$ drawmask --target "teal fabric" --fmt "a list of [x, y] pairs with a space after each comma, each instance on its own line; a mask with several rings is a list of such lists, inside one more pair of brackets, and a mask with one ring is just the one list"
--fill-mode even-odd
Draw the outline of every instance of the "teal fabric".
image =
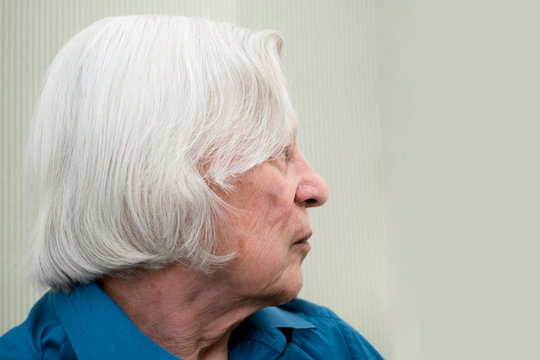
[[[159, 346], [142, 333], [115, 302], [95, 284], [80, 285], [70, 294], [51, 291], [45, 294], [34, 306], [25, 322], [0, 337], [0, 360], [50, 359], [81, 359], [119, 360], [151, 359], [161, 360], [178, 358]], [[356, 331], [328, 309], [296, 298], [291, 302], [281, 306], [263, 308], [249, 317], [232, 333], [229, 343], [229, 359], [348, 359], [382, 359], [375, 349]]]

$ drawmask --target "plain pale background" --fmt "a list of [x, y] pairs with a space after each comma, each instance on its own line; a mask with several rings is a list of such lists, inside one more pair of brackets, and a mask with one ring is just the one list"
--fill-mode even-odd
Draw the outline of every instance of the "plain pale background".
[[540, 189], [540, 23], [538, 19], [540, 4], [535, 1], [424, 0], [412, 1], [413, 17], [411, 22], [412, 54], [413, 131], [415, 138], [409, 165], [416, 175], [412, 192], [416, 194], [416, 232], [419, 243], [419, 285], [421, 343], [422, 359], [540, 359], [538, 340], [540, 336]]
[[313, 228], [312, 251], [304, 263], [304, 287], [300, 296], [330, 307], [361, 332], [385, 356], [389, 350], [389, 317], [386, 234], [381, 131], [377, 87], [375, 6], [373, 1], [276, 1], [248, 0], [176, 1], [168, 0], [148, 1], [72, 0], [68, 1], [4, 0], [2, 4], [1, 35], [2, 57], [1, 80], [2, 157], [1, 204], [0, 333], [21, 322], [43, 290], [33, 288], [22, 281], [19, 266], [28, 246], [28, 233], [32, 220], [24, 199], [22, 167], [22, 155], [29, 121], [46, 68], [63, 44], [84, 27], [105, 16], [152, 13], [194, 16], [230, 22], [254, 29], [274, 28], [282, 32], [285, 39], [283, 63], [299, 118], [299, 144], [313, 166], [326, 180], [330, 189], [330, 199], [325, 207], [309, 210]]
[[502, 359], [540, 359], [538, 340], [540, 336], [540, 147], [540, 42], [539, 3], [534, 1], [426, 0], [384, 0], [377, 3], [378, 54], [380, 98], [388, 208], [387, 215], [392, 297], [392, 359]]

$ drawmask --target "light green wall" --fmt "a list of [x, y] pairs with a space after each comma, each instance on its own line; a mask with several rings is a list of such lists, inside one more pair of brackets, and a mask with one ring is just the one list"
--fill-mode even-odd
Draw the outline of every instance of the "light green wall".
[[94, 0], [49, 1], [3, 0], [1, 15], [1, 136], [0, 278], [0, 334], [22, 321], [41, 292], [24, 283], [18, 266], [28, 247], [31, 222], [23, 196], [21, 162], [28, 124], [44, 72], [61, 46], [78, 31], [96, 20], [106, 16], [148, 13], [172, 14], [203, 17], [236, 23], [251, 28], [276, 28], [285, 36], [284, 68], [290, 83], [292, 97], [299, 115], [300, 144], [311, 163], [328, 182], [331, 198], [325, 207], [310, 211], [313, 229], [312, 250], [304, 264], [304, 288], [300, 296], [330, 307], [358, 329], [385, 355], [389, 343], [386, 280], [386, 254], [381, 135], [377, 96], [375, 43], [374, 4], [371, 0], [309, 1], [220, 0], [208, 1], [127, 1]]

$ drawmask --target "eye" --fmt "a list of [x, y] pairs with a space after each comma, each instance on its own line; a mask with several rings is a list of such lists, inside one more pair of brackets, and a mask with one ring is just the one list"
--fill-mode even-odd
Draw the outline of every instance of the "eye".
[[287, 161], [291, 159], [292, 153], [292, 146], [290, 145], [288, 146], [286, 146], [282, 151], [282, 156], [284, 156]]

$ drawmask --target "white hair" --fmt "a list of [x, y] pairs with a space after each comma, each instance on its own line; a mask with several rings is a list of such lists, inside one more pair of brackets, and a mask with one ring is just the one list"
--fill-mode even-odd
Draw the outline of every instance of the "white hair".
[[159, 268], [172, 263], [180, 263], [207, 273], [230, 259], [235, 254], [217, 254], [217, 228], [223, 215], [223, 204], [211, 188], [232, 189], [236, 176], [277, 155], [294, 140], [294, 113], [280, 66], [281, 36], [274, 31], [254, 32], [227, 24], [182, 17], [153, 16], [106, 17], [86, 28], [67, 43], [51, 64], [35, 112], [27, 149], [27, 176], [37, 212], [36, 224], [33, 234], [34, 247], [30, 259], [30, 272], [37, 281], [58, 290], [67, 291], [77, 284], [95, 281], [105, 275], [123, 275], [136, 268]]

